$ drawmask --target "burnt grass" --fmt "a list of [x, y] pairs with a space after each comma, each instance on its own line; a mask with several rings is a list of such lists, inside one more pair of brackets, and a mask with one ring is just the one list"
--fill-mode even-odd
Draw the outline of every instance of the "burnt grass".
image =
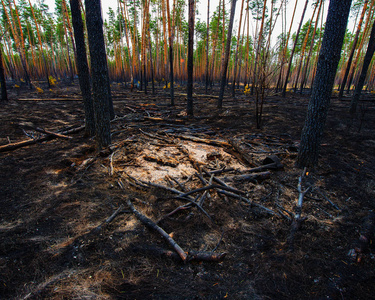
[[[94, 140], [84, 136], [82, 131], [71, 135], [73, 139], [54, 139], [0, 154], [0, 298], [5, 299], [316, 299], [372, 299], [375, 286], [375, 247], [372, 241], [360, 260], [355, 261], [347, 255], [359, 238], [363, 222], [375, 205], [375, 94], [364, 94], [358, 114], [353, 120], [348, 114], [349, 96], [339, 101], [333, 94], [318, 166], [310, 172], [303, 184], [314, 188], [306, 195], [302, 213], [305, 219], [295, 237], [292, 252], [287, 243], [291, 225], [287, 218], [269, 215], [257, 207], [220, 195], [213, 191], [203, 207], [212, 218], [212, 222], [200, 211], [194, 208], [181, 211], [159, 223], [186, 250], [214, 251], [227, 254], [222, 262], [183, 262], [155, 253], [154, 248], [172, 250], [162, 237], [139, 222], [126, 206], [129, 197], [137, 209], [155, 221], [185, 202], [175, 199], [172, 194], [163, 190], [138, 186], [123, 176], [122, 167], [139, 167], [135, 162], [143, 146], [162, 142], [144, 135], [141, 131], [169, 138], [172, 133], [226, 141], [236, 138], [242, 141], [246, 151], [254, 160], [252, 165], [244, 160], [239, 152], [229, 147], [224, 150], [248, 168], [259, 166], [264, 155], [275, 153], [284, 165], [283, 170], [271, 170], [271, 177], [261, 182], [234, 182], [233, 186], [247, 192], [250, 199], [277, 212], [277, 203], [292, 213], [298, 196], [297, 185], [301, 171], [295, 167], [298, 145], [309, 99], [308, 95], [288, 94], [286, 98], [275, 95], [268, 95], [265, 103], [262, 129], [255, 129], [254, 99], [239, 92], [236, 99], [225, 97], [223, 110], [216, 110], [216, 97], [194, 97], [195, 118], [186, 118], [185, 88], [176, 89], [176, 106], [170, 107], [168, 92], [159, 87], [156, 95], [130, 89], [122, 84], [113, 83], [112, 87], [115, 110], [119, 118], [112, 123], [113, 143], [127, 142], [118, 147], [112, 161], [114, 172], [110, 175], [111, 152], [96, 153]], [[25, 88], [9, 88], [10, 102], [0, 103], [0, 145], [29, 139], [24, 133], [37, 137], [43, 134], [20, 126], [26, 122], [51, 131], [83, 125], [84, 114], [77, 83], [57, 86], [40, 94]], [[111, 215], [122, 203], [125, 209], [114, 220], [99, 230], [93, 230]], [[198, 178], [186, 176], [182, 178], [190, 189], [202, 186]], [[204, 87], [195, 86], [195, 94], [204, 95]], [[332, 206], [322, 194], [331, 200], [339, 209]], [[208, 92], [217, 96], [218, 88]], [[123, 190], [118, 184], [119, 179], [123, 184]], [[219, 158], [216, 164], [223, 165]]]

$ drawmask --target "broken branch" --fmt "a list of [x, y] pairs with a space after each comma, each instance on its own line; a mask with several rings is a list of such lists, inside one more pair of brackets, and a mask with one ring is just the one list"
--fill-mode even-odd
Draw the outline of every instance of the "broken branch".
[[153, 221], [136, 210], [131, 201], [129, 197], [127, 203], [132, 212], [134, 213], [138, 220], [139, 220], [145, 225], [161, 234], [174, 249], [178, 254], [184, 263], [187, 259], [187, 255], [179, 245], [174, 241], [172, 237], [171, 237], [160, 227], [153, 222]]

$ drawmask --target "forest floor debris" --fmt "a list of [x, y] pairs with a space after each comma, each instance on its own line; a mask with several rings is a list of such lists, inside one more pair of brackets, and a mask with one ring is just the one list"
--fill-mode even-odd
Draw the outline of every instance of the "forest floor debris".
[[[81, 103], [77, 99], [78, 85], [72, 85], [64, 96], [49, 92], [34, 95], [27, 90], [9, 91], [11, 101], [1, 105], [0, 147], [29, 140], [22, 130], [26, 123], [29, 134], [37, 127], [39, 139], [25, 147], [7, 150], [1, 153], [0, 252], [0, 296], [9, 299], [65, 298], [132, 299], [219, 299], [227, 297], [233, 299], [371, 299], [375, 283], [374, 234], [373, 216], [375, 191], [375, 139], [373, 131], [375, 123], [375, 108], [372, 95], [367, 95], [369, 102], [365, 120], [351, 120], [347, 112], [347, 102], [333, 99], [322, 148], [320, 165], [303, 178], [303, 185], [298, 191], [298, 182], [302, 171], [294, 167], [308, 98], [290, 93], [287, 98], [271, 97], [266, 101], [263, 130], [256, 130], [254, 123], [254, 104], [250, 98], [239, 95], [237, 99], [225, 98], [223, 111], [216, 110], [216, 89], [211, 96], [197, 97], [195, 102], [196, 116], [192, 120], [185, 116], [184, 89], [176, 93], [176, 107], [170, 107], [168, 95], [160, 89], [157, 96], [121, 90], [121, 85], [112, 85], [117, 118], [112, 121], [112, 145], [110, 150], [96, 154], [93, 140], [83, 137], [83, 133], [66, 132], [82, 125], [84, 115]], [[298, 197], [302, 190], [304, 194], [302, 210], [303, 221], [293, 236], [293, 252], [287, 243]], [[165, 232], [165, 238], [142, 225], [127, 206], [129, 198], [137, 211]], [[178, 255], [165, 240], [169, 235], [183, 251]], [[58, 133], [61, 128], [73, 139], [51, 137], [50, 133]], [[182, 263], [181, 258], [187, 251], [188, 263]]]

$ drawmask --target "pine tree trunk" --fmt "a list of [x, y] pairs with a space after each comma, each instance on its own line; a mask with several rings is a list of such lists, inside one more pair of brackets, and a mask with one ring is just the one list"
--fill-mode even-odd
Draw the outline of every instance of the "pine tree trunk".
[[368, 45], [363, 64], [359, 80], [356, 87], [355, 92], [350, 105], [350, 113], [353, 115], [356, 111], [357, 106], [361, 93], [367, 74], [368, 69], [375, 51], [375, 21], [372, 26], [372, 28]]
[[188, 49], [188, 71], [187, 94], [187, 115], [191, 117], [193, 116], [193, 95], [192, 97], [193, 91], [193, 68], [194, 50], [193, 45], [194, 47], [194, 13], [195, 15], [194, 6], [194, 0], [189, 0], [189, 12], [188, 21], [189, 26]]
[[368, 0], [365, 0], [360, 19], [358, 25], [357, 29], [352, 45], [351, 52], [350, 52], [348, 61], [346, 67], [344, 77], [342, 81], [340, 89], [338, 98], [341, 99], [343, 95], [346, 84], [354, 55], [354, 54], [357, 44], [360, 32], [361, 32], [361, 28], [366, 10], [368, 2]]
[[82, 95], [85, 113], [85, 127], [86, 135], [92, 136], [95, 135], [95, 128], [94, 111], [92, 98], [91, 93], [90, 81], [90, 77], [85, 44], [84, 29], [81, 11], [79, 3], [79, 0], [70, 0], [71, 13], [72, 17], [72, 23], [74, 30], [74, 34], [77, 52], [77, 59], [76, 63], [79, 77], [79, 82]]
[[205, 92], [207, 95], [208, 90], [209, 80], [209, 16], [210, 0], [207, 0], [207, 19], [206, 42], [206, 63], [205, 82]]
[[235, 89], [237, 70], [238, 56], [240, 41], [240, 37], [242, 21], [243, 10], [244, 4], [244, 0], [242, 0], [241, 5], [240, 16], [237, 41], [235, 56], [234, 61], [234, 69], [232, 85], [232, 97], [235, 97]]
[[93, 90], [93, 101], [95, 116], [96, 139], [98, 151], [99, 150], [111, 144], [110, 126], [110, 103], [108, 70], [103, 31], [103, 22], [101, 14], [101, 7], [100, 0], [85, 0], [86, 16], [86, 24], [87, 28], [91, 63]]
[[305, 13], [307, 8], [308, 2], [308, 0], [306, 0], [304, 9], [302, 14], [300, 23], [297, 31], [296, 36], [295, 42], [290, 56], [288, 67], [284, 84], [282, 95], [284, 97], [286, 96], [286, 92], [288, 81], [289, 76], [292, 63], [293, 57], [298, 40], [300, 31], [303, 21]]
[[303, 65], [304, 58], [307, 45], [308, 38], [310, 33], [312, 24], [313, 24], [312, 20], [314, 17], [316, 12], [317, 6], [318, 8], [318, 3], [316, 3], [310, 22], [309, 26], [304, 39], [301, 52], [299, 65], [298, 66], [296, 77], [295, 79], [294, 92], [297, 92], [297, 87], [301, 70]]
[[221, 109], [223, 100], [224, 93], [226, 81], [228, 63], [230, 52], [230, 48], [232, 35], [232, 31], [234, 18], [236, 3], [237, 0], [232, 0], [232, 4], [229, 23], [227, 39], [225, 55], [224, 60], [222, 65], [221, 76], [220, 90], [218, 102], [218, 106], [217, 104], [218, 109]]
[[[0, 75], [1, 93], [1, 101], [8, 101], [7, 91], [6, 87], [6, 83], [4, 70], [4, 66], [2, 52], [2, 48], [0, 44]], [[1, 38], [0, 41], [1, 43]]]
[[309, 104], [304, 127], [302, 131], [300, 147], [297, 162], [298, 167], [313, 167], [317, 165], [320, 145], [325, 123], [327, 116], [335, 77], [340, 57], [351, 4], [352, 0], [331, 0], [329, 6], [324, 35], [317, 65], [317, 71], [313, 87], [312, 94]]
[[300, 94], [302, 94], [306, 79], [308, 68], [309, 70], [309, 64], [314, 46], [315, 43], [314, 43], [316, 32], [318, 26], [318, 22], [322, 6], [323, 2], [323, 0], [320, 0], [320, 2], [318, 12], [316, 18], [315, 25], [311, 41], [309, 52], [306, 60], [304, 69], [303, 70], [301, 83], [300, 88]]
[[171, 102], [171, 106], [174, 106], [174, 79], [173, 60], [173, 43], [172, 28], [171, 23], [172, 21], [170, 17], [169, 0], [166, 0], [166, 5], [168, 21], [168, 25], [169, 43], [169, 62], [170, 70], [169, 74], [170, 80], [170, 92]]

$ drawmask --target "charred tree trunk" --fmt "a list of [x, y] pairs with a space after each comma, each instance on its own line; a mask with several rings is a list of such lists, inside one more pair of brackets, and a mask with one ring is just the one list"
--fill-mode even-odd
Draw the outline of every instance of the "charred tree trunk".
[[93, 101], [95, 116], [96, 139], [97, 147], [99, 150], [107, 146], [111, 143], [110, 128], [110, 107], [109, 82], [107, 60], [104, 41], [103, 28], [103, 22], [101, 12], [101, 4], [100, 0], [85, 0], [86, 16], [86, 22], [91, 62], [93, 89]]
[[356, 111], [357, 106], [366, 77], [368, 69], [375, 51], [375, 21], [372, 26], [372, 30], [371, 32], [367, 50], [365, 56], [361, 72], [358, 83], [356, 87], [355, 92], [350, 105], [350, 113], [353, 115]]
[[70, 0], [71, 11], [72, 17], [72, 23], [74, 31], [74, 35], [77, 52], [76, 58], [77, 60], [76, 64], [79, 77], [79, 82], [82, 95], [85, 113], [85, 131], [87, 135], [91, 136], [95, 135], [95, 128], [94, 111], [92, 97], [91, 95], [90, 78], [88, 63], [85, 44], [84, 29], [81, 11], [79, 3], [79, 0]]
[[225, 54], [221, 72], [221, 77], [220, 90], [218, 102], [218, 109], [221, 109], [223, 100], [224, 93], [226, 81], [227, 70], [230, 51], [231, 40], [232, 36], [232, 31], [234, 18], [236, 3], [237, 0], [232, 0], [232, 4], [231, 9], [230, 18], [228, 30], [227, 40]]
[[331, 94], [338, 65], [340, 59], [341, 51], [349, 15], [350, 8], [352, 0], [331, 0], [329, 6], [324, 35], [317, 65], [316, 75], [312, 91], [312, 95], [309, 104], [304, 127], [302, 131], [301, 142], [297, 162], [298, 167], [313, 167], [317, 164], [321, 140], [328, 111], [330, 102]]
[[[2, 48], [0, 44], [0, 75], [1, 93], [1, 100], [3, 101], [7, 101], [8, 99], [7, 94], [6, 83], [4, 71], [4, 67], [2, 53]], [[0, 41], [1, 43], [1, 38]]]
[[[192, 97], [193, 91], [193, 68], [194, 50], [193, 45], [194, 47], [194, 13], [195, 15], [194, 6], [195, 5], [194, 0], [189, 0], [189, 14], [188, 18], [189, 26], [188, 49], [188, 72], [187, 95], [187, 112], [188, 116], [193, 116], [193, 95]], [[207, 88], [207, 84], [206, 82], [206, 86]]]

